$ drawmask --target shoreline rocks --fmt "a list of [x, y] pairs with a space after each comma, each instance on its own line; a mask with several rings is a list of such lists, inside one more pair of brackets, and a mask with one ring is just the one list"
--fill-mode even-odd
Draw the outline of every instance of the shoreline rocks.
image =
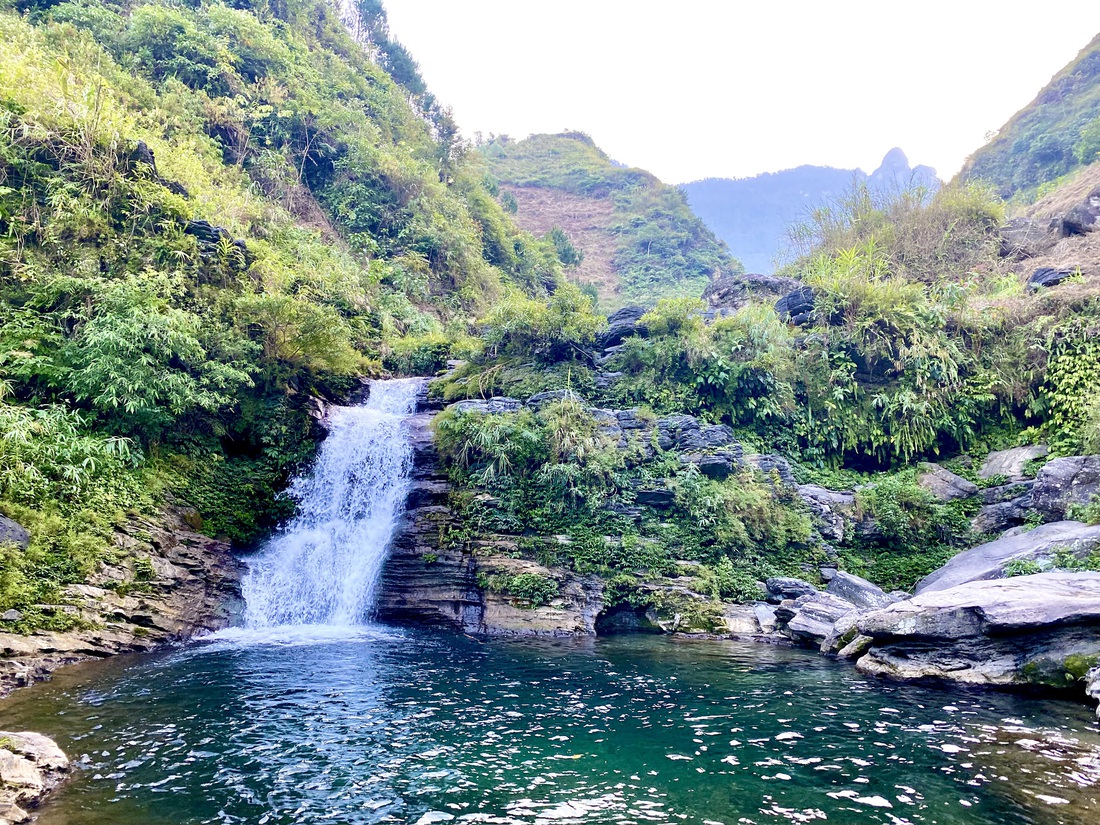
[[857, 668], [863, 673], [909, 680], [929, 679], [963, 684], [1008, 687], [1034, 686], [1061, 689], [1083, 688], [1086, 674], [1100, 663], [1100, 573], [1049, 572], [992, 581], [969, 581], [953, 587], [928, 591], [883, 609], [863, 615], [857, 620], [858, 633], [870, 640], [867, 652], [857, 660]]
[[[145, 652], [228, 626], [241, 608], [240, 581], [245, 565], [231, 553], [229, 544], [195, 532], [187, 520], [194, 521], [194, 510], [172, 506], [157, 521], [133, 520], [116, 532], [115, 543], [127, 561], [103, 566], [84, 584], [66, 586], [62, 592], [68, 603], [56, 607], [77, 619], [74, 629], [63, 631], [38, 630], [27, 634], [0, 631], [0, 696], [44, 678], [61, 666], [126, 652]], [[14, 611], [0, 620], [19, 621]], [[139, 574], [137, 560], [144, 560], [144, 570]]]
[[14, 825], [33, 821], [34, 817], [27, 810], [34, 809], [50, 793], [67, 779], [70, 769], [69, 760], [55, 742], [42, 734], [31, 732], [14, 732], [0, 731], [0, 825]]

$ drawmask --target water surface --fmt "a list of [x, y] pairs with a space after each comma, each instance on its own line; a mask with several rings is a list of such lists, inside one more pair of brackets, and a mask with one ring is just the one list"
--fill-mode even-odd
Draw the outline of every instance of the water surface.
[[628, 637], [572, 642], [487, 642], [410, 630], [295, 628], [244, 632], [156, 657], [125, 657], [64, 670], [52, 682], [19, 692], [0, 708], [0, 725], [51, 734], [80, 766], [78, 776], [42, 812], [41, 825], [139, 825], [430, 822], [544, 823], [902, 823], [1086, 823], [1099, 821], [1100, 739], [1090, 709], [1077, 704], [999, 694], [933, 690], [874, 681], [811, 653], [743, 643]]

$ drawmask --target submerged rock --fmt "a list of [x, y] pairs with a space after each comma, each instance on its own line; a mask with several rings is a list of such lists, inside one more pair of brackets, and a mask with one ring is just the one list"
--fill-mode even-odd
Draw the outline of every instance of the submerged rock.
[[980, 685], [1041, 685], [1064, 688], [1083, 687], [1086, 673], [1100, 662], [1100, 573], [1073, 573], [1051, 572], [994, 581], [970, 581], [951, 588], [923, 592], [911, 599], [859, 617], [858, 632], [872, 640], [869, 651], [857, 662], [860, 671], [909, 679], [931, 678]]

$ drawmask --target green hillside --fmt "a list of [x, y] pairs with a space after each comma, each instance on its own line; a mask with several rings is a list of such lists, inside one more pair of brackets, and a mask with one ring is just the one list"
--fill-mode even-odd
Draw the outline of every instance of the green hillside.
[[204, 516], [204, 530], [246, 543], [269, 529], [293, 504], [274, 495], [315, 448], [314, 396], [340, 398], [383, 369], [430, 372], [481, 311], [512, 290], [540, 297], [558, 285], [560, 267], [553, 246], [518, 231], [469, 167], [448, 115], [429, 97], [400, 86], [352, 40], [331, 6], [322, 0], [167, 6], [155, 2], [22, 3], [0, 10], [0, 476], [0, 510], [32, 528], [32, 550], [0, 556], [0, 606], [30, 607], [50, 598], [51, 588], [80, 579], [110, 547], [110, 531], [128, 510], [150, 511], [167, 499], [188, 502]]
[[642, 169], [619, 167], [584, 133], [569, 132], [555, 135], [539, 134], [517, 142], [504, 137], [494, 139], [480, 148], [492, 176], [502, 185], [522, 190], [515, 218], [520, 225], [533, 231], [546, 228], [537, 223], [528, 224], [529, 217], [522, 201], [522, 193], [539, 190], [560, 195], [543, 203], [543, 219], [554, 221], [577, 243], [569, 224], [578, 210], [576, 198], [608, 202], [611, 213], [599, 228], [602, 238], [593, 238], [590, 243], [608, 245], [606, 271], [597, 274], [606, 286], [599, 297], [609, 306], [629, 302], [651, 303], [664, 297], [697, 297], [712, 277], [744, 271], [740, 263], [731, 257], [725, 247], [689, 207], [683, 194]]
[[1061, 177], [1100, 158], [1100, 35], [1098, 35], [1078, 55], [1043, 88], [1035, 99], [1011, 118], [990, 141], [971, 156], [960, 173], [962, 179], [983, 179], [995, 185], [1002, 196], [1032, 199], [1037, 192]]

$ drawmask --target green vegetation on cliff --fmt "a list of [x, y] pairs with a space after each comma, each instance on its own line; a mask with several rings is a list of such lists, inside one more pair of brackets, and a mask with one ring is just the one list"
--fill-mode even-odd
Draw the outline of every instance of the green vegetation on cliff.
[[[969, 462], [992, 448], [1043, 440], [1064, 455], [1097, 443], [1096, 349], [1086, 338], [1100, 323], [1098, 294], [1091, 282], [1039, 291], [1025, 289], [1026, 273], [999, 253], [1004, 206], [986, 186], [959, 183], [934, 194], [906, 193], [884, 202], [860, 186], [830, 210], [816, 212], [804, 234], [818, 239], [817, 249], [784, 271], [812, 294], [812, 309], [797, 325], [778, 315], [768, 295], [714, 317], [696, 299], [661, 300], [616, 347], [607, 348], [585, 305], [558, 306], [552, 326], [540, 321], [542, 302], [506, 300], [487, 316], [465, 364], [432, 386], [444, 400], [559, 392], [508, 413], [465, 405], [442, 414], [437, 427], [440, 447], [463, 497], [457, 503], [463, 524], [454, 541], [514, 535], [521, 551], [536, 560], [616, 576], [675, 576], [689, 569], [699, 590], [726, 598], [750, 598], [760, 577], [779, 574], [809, 576], [830, 558], [888, 588], [907, 588], [978, 537], [969, 524], [977, 502], [940, 502], [918, 483], [918, 462], [953, 458], [952, 469], [977, 481]], [[794, 494], [794, 482], [856, 491], [842, 506], [845, 529], [821, 521], [807, 494]]]
[[[194, 505], [209, 531], [248, 543], [286, 515], [291, 504], [275, 495], [313, 450], [317, 433], [310, 396], [343, 398], [366, 375], [412, 363], [433, 370], [470, 321], [505, 293], [545, 297], [559, 282], [560, 265], [553, 244], [519, 232], [482, 184], [445, 112], [418, 86], [407, 64], [397, 83], [354, 42], [332, 6], [322, 0], [188, 4], [75, 2], [0, 4], [0, 509], [32, 527], [32, 548], [0, 556], [0, 610], [59, 598], [58, 587], [79, 581], [110, 546], [110, 527], [129, 510], [150, 510], [166, 497]], [[376, 42], [385, 29], [375, 4], [367, 4]], [[399, 48], [382, 61], [395, 67]]]
[[1012, 117], [989, 142], [970, 157], [960, 175], [961, 179], [982, 179], [994, 184], [1002, 196], [1029, 199], [1070, 172], [1100, 160], [1100, 34], [1040, 91], [1036, 98]]
[[[602, 238], [610, 247], [610, 278], [617, 282], [600, 284], [602, 301], [614, 307], [624, 302], [650, 302], [669, 297], [698, 297], [711, 278], [744, 270], [689, 207], [682, 192], [641, 169], [618, 166], [583, 133], [569, 132], [555, 135], [539, 134], [518, 142], [505, 137], [496, 138], [479, 147], [492, 177], [502, 185], [607, 201], [613, 206], [606, 226], [601, 227]], [[540, 218], [568, 221], [569, 204], [564, 204], [555, 212], [552, 195]], [[527, 208], [520, 203], [515, 219], [526, 227]], [[506, 191], [510, 203], [515, 204], [515, 197]]]

